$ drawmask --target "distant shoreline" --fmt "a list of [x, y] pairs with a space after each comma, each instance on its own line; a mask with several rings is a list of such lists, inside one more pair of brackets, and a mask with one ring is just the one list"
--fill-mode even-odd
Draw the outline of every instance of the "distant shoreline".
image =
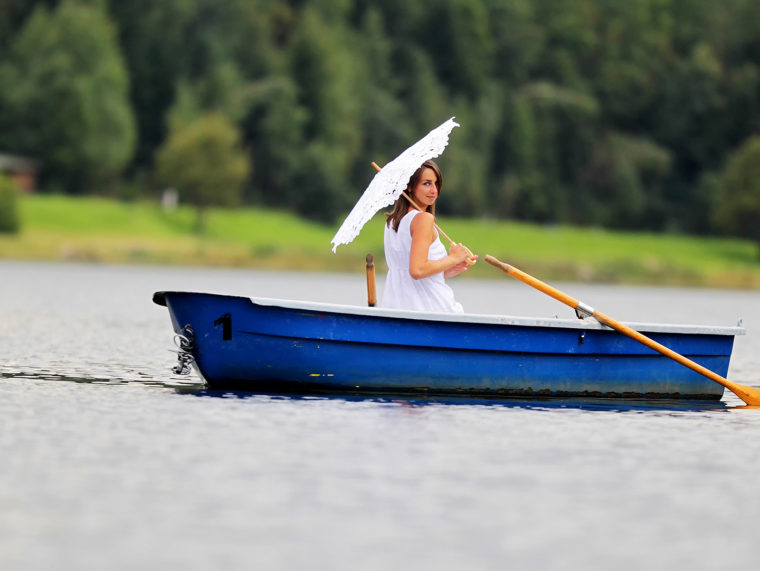
[[[186, 206], [167, 213], [153, 202], [122, 202], [109, 199], [38, 194], [24, 196], [21, 201], [22, 231], [16, 235], [0, 234], [0, 259], [204, 267], [219, 267], [322, 272], [363, 272], [365, 254], [373, 252], [379, 272], [385, 272], [382, 241], [382, 215], [376, 215], [350, 245], [340, 246], [334, 255], [329, 242], [340, 223], [330, 226], [305, 221], [287, 212], [252, 208], [210, 209], [207, 229], [203, 235], [194, 234], [195, 211]], [[481, 256], [488, 253], [547, 281], [709, 287], [736, 289], [760, 289], [760, 261], [755, 244], [745, 240], [662, 234], [624, 233], [598, 229], [535, 225], [512, 222], [439, 218], [439, 223], [452, 238], [465, 244]], [[501, 278], [503, 273], [485, 263], [479, 263], [462, 277]]]

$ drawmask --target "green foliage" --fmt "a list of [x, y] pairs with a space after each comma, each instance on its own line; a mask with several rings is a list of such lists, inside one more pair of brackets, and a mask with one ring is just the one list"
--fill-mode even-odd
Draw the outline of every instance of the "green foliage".
[[366, 12], [361, 23], [360, 40], [360, 55], [364, 64], [359, 68], [360, 80], [357, 85], [356, 94], [362, 104], [359, 133], [363, 152], [369, 161], [358, 161], [357, 179], [362, 180], [370, 172], [366, 169], [368, 162], [374, 161], [382, 164], [393, 158], [391, 154], [404, 148], [414, 136], [407, 120], [407, 112], [400, 94], [401, 82], [391, 65], [393, 46], [386, 32], [384, 17], [378, 9], [372, 8]]
[[33, 157], [41, 162], [43, 179], [56, 182], [72, 190], [79, 190], [106, 182], [119, 175], [131, 156], [135, 141], [133, 118], [127, 97], [128, 79], [120, 53], [114, 28], [101, 9], [75, 0], [65, 0], [52, 12], [40, 4], [28, 19], [13, 42], [7, 59], [0, 66], [0, 83], [4, 86], [0, 96], [0, 129], [5, 149]]
[[36, 2], [20, 0], [0, 0], [0, 55], [4, 52], [13, 36], [22, 26], [24, 21], [31, 13], [35, 9]]
[[341, 177], [342, 168], [340, 164], [341, 160], [329, 146], [319, 143], [312, 143], [302, 150], [294, 176], [291, 182], [290, 203], [295, 212], [309, 219], [327, 223], [334, 223], [337, 213], [344, 211], [351, 206], [345, 181]]
[[104, 183], [118, 175], [135, 147], [127, 182], [137, 188], [154, 173], [156, 153], [171, 134], [209, 114], [221, 114], [238, 128], [254, 171], [241, 195], [244, 202], [287, 208], [315, 220], [330, 221], [343, 217], [372, 177], [371, 160], [384, 165], [415, 140], [452, 115], [461, 123], [440, 161], [447, 181], [439, 212], [444, 215], [480, 216], [555, 223], [707, 233], [716, 229], [709, 214], [718, 186], [706, 183], [743, 141], [760, 131], [760, 4], [755, 0], [437, 0], [422, 3], [405, 0], [226, 0], [0, 0], [0, 151], [13, 151], [42, 160], [44, 185], [75, 189]]
[[281, 25], [275, 17], [276, 8], [282, 3], [269, 0], [228, 0], [221, 3], [214, 0], [129, 0], [108, 0], [109, 12], [119, 28], [121, 44], [132, 81], [131, 96], [140, 135], [135, 161], [137, 169], [152, 167], [154, 151], [161, 145], [167, 135], [166, 115], [177, 97], [178, 86], [182, 85], [197, 98], [202, 111], [223, 111], [236, 119], [245, 114], [245, 90], [248, 82], [270, 73], [277, 56], [273, 42], [274, 28]]
[[250, 168], [247, 156], [239, 147], [239, 134], [236, 128], [221, 115], [207, 115], [173, 133], [158, 153], [157, 166], [160, 179], [164, 184], [178, 189], [181, 199], [197, 206], [198, 216], [198, 231], [203, 230], [204, 224], [203, 216], [207, 207], [214, 205], [232, 206], [239, 202], [243, 185], [249, 176]]
[[12, 234], [17, 233], [20, 229], [20, 219], [18, 209], [18, 190], [14, 184], [6, 177], [0, 174], [0, 234]]
[[484, 4], [486, 9], [492, 47], [492, 77], [502, 80], [511, 86], [520, 85], [528, 81], [545, 48], [545, 36], [542, 24], [534, 17], [534, 8], [532, 0], [486, 0]]
[[672, 158], [668, 150], [648, 140], [619, 133], [607, 133], [595, 143], [592, 156], [582, 180], [583, 186], [588, 192], [580, 196], [579, 206], [589, 210], [593, 218], [608, 227], [633, 228], [646, 227], [647, 205], [647, 195], [656, 196], [657, 191], [663, 187], [670, 173]]
[[490, 71], [492, 44], [488, 22], [488, 15], [482, 1], [474, 0], [440, 0], [434, 3], [429, 20], [430, 27], [436, 31], [429, 39], [430, 52], [436, 56], [434, 60], [440, 76], [443, 81], [458, 91], [476, 97], [483, 89]]
[[309, 139], [319, 138], [324, 144], [337, 145], [345, 152], [355, 145], [357, 138], [358, 105], [351, 96], [357, 75], [358, 66], [351, 50], [353, 39], [348, 30], [333, 22], [327, 22], [315, 9], [307, 8], [303, 11], [295, 36], [291, 52], [290, 65], [291, 72], [298, 88], [299, 100], [308, 113], [304, 132]]
[[297, 85], [286, 75], [281, 75], [273, 78], [263, 85], [258, 98], [252, 106], [244, 124], [246, 138], [249, 142], [256, 166], [253, 178], [254, 198], [260, 203], [281, 207], [289, 206], [293, 192], [298, 192], [291, 183], [293, 175], [297, 172], [304, 142], [304, 129], [308, 111], [299, 104]]
[[760, 246], [760, 191], [760, 136], [754, 136], [749, 139], [734, 153], [730, 157], [718, 183], [719, 199], [715, 213], [715, 219], [718, 226], [728, 234], [754, 240]]
[[360, 105], [354, 88], [360, 75], [358, 62], [351, 48], [355, 41], [350, 31], [337, 19], [345, 7], [339, 2], [325, 2], [333, 6], [322, 14], [312, 7], [305, 8], [295, 32], [290, 57], [290, 68], [297, 90], [298, 108], [303, 110], [303, 140], [306, 147], [296, 151], [302, 155], [291, 164], [294, 168], [283, 195], [295, 211], [306, 217], [322, 221], [332, 221], [350, 203], [346, 198], [350, 171], [360, 139]]

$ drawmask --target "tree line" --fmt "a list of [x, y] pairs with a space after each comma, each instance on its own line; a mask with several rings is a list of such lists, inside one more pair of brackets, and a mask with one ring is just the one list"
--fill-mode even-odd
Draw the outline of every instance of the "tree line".
[[[40, 161], [42, 188], [72, 193], [117, 192], [129, 197], [172, 184], [204, 204], [241, 202], [289, 209], [318, 221], [335, 222], [346, 213], [374, 174], [369, 162], [385, 163], [451, 115], [461, 123], [440, 161], [446, 180], [439, 212], [452, 215], [693, 233], [733, 233], [760, 239], [754, 220], [760, 212], [760, 177], [754, 176], [760, 153], [760, 4], [755, 0], [436, 0], [430, 2], [347, 0], [0, 0], [0, 152], [20, 154]], [[219, 171], [212, 185], [202, 184], [210, 169]]]

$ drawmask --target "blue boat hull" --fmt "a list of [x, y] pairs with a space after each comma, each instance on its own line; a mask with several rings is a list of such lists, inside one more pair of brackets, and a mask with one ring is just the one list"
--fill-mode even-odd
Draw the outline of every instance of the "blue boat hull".
[[[153, 301], [168, 307], [175, 332], [190, 334], [195, 367], [210, 388], [234, 388], [253, 391], [300, 392], [355, 392], [485, 396], [569, 396], [643, 398], [721, 399], [724, 387], [614, 331], [590, 321], [515, 318], [494, 316], [431, 316], [417, 313], [300, 302], [291, 302], [189, 292], [157, 292]], [[726, 377], [735, 335], [744, 332], [739, 328], [652, 326], [638, 329], [655, 340]]]

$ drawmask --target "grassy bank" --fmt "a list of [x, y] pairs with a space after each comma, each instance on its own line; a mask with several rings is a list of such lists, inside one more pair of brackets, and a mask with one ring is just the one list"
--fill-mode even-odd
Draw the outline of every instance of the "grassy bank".
[[[0, 259], [86, 261], [90, 262], [218, 266], [320, 271], [362, 271], [365, 253], [374, 253], [380, 271], [384, 270], [382, 250], [382, 215], [376, 215], [351, 245], [339, 247], [337, 255], [332, 253], [329, 242], [338, 227], [309, 223], [283, 212], [257, 209], [210, 210], [206, 232], [201, 236], [194, 234], [195, 212], [186, 206], [167, 213], [154, 203], [122, 203], [103, 199], [32, 195], [21, 201], [22, 232], [15, 236], [0, 235]], [[579, 281], [745, 288], [760, 288], [760, 263], [755, 245], [749, 241], [633, 233], [623, 233], [565, 227], [550, 227], [504, 222], [440, 219], [441, 226], [453, 238], [467, 244], [476, 254], [491, 254], [545, 280]], [[479, 263], [467, 274], [474, 277], [501, 277], [502, 273], [485, 263]]]

